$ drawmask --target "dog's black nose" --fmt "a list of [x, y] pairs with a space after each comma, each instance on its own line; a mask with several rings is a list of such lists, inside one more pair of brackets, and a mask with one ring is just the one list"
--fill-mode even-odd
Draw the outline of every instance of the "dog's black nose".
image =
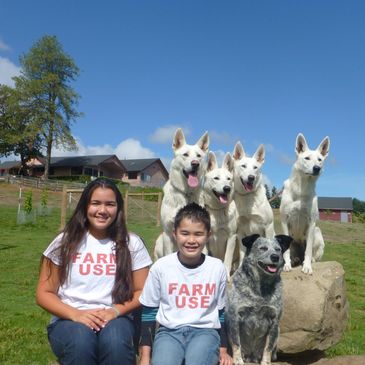
[[279, 255], [275, 254], [271, 254], [270, 258], [272, 262], [276, 263], [277, 262], [279, 261]]
[[226, 194], [230, 193], [231, 189], [232, 188], [228, 186], [224, 186], [223, 190], [225, 194], [226, 192]]
[[253, 175], [249, 175], [248, 178], [248, 182], [253, 183], [255, 179], [255, 176]]
[[193, 169], [193, 170], [197, 170], [198, 169], [200, 164], [197, 160], [193, 160], [191, 163], [191, 165]]
[[316, 164], [313, 168], [313, 175], [318, 175], [320, 173], [321, 167], [317, 165]]

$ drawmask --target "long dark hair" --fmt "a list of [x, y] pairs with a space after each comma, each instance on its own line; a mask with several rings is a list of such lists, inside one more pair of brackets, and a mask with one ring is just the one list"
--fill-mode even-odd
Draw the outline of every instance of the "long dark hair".
[[112, 292], [112, 297], [113, 303], [123, 303], [132, 299], [134, 290], [133, 286], [131, 256], [128, 246], [129, 240], [129, 236], [125, 221], [124, 202], [121, 194], [115, 183], [110, 180], [103, 178], [97, 178], [86, 186], [70, 219], [64, 229], [60, 248], [58, 252], [60, 260], [59, 273], [60, 286], [66, 281], [69, 273], [72, 260], [78, 249], [89, 227], [89, 222], [87, 218], [87, 211], [93, 192], [98, 188], [111, 189], [114, 193], [116, 197], [117, 207], [117, 215], [114, 221], [108, 228], [108, 236], [115, 244], [116, 270], [114, 286]]

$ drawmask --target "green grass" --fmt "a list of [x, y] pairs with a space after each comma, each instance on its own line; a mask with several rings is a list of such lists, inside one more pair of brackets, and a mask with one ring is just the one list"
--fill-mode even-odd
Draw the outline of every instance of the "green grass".
[[323, 261], [335, 261], [340, 262], [343, 266], [345, 271], [346, 289], [347, 295], [350, 305], [350, 315], [346, 331], [341, 341], [336, 345], [326, 351], [327, 355], [331, 357], [342, 355], [356, 355], [365, 353], [365, 273], [364, 269], [365, 265], [365, 242], [349, 244], [327, 244]]
[[[60, 223], [60, 210], [55, 208], [50, 216], [39, 217], [35, 225], [16, 225], [16, 208], [0, 205], [0, 214], [1, 239], [0, 248], [0, 265], [1, 269], [0, 284], [0, 363], [5, 365], [50, 364], [55, 361], [47, 340], [46, 327], [51, 316], [35, 304], [34, 294], [38, 277], [39, 260], [43, 251], [56, 234]], [[350, 318], [346, 332], [341, 342], [326, 352], [330, 356], [353, 354], [365, 354], [365, 348], [365, 241], [351, 240], [351, 234], [348, 243], [327, 243], [324, 260], [334, 260], [340, 262], [344, 267], [346, 274], [346, 281], [348, 297], [350, 304]], [[153, 244], [161, 229], [153, 224], [130, 223], [128, 228], [143, 237], [150, 252], [152, 251]], [[342, 230], [341, 224], [337, 224], [335, 229]], [[343, 225], [344, 230], [351, 227]], [[335, 228], [332, 223], [331, 229]]]

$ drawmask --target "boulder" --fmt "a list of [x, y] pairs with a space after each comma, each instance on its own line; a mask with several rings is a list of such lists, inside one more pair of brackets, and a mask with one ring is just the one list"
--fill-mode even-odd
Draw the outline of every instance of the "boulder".
[[343, 266], [337, 262], [319, 262], [313, 264], [313, 275], [308, 275], [301, 272], [301, 267], [296, 267], [290, 272], [282, 272], [283, 288], [283, 299], [284, 303], [283, 316], [280, 325], [280, 335], [278, 343], [278, 353], [291, 354], [315, 350], [323, 351], [339, 342], [346, 328], [348, 317], [349, 305], [347, 300]]

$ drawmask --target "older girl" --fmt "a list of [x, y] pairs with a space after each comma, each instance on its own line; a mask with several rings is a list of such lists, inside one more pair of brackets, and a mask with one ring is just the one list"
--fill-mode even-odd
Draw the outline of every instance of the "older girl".
[[61, 364], [75, 364], [79, 365], [108, 364], [130, 365], [135, 363], [135, 355], [133, 343], [134, 329], [132, 312], [140, 306], [138, 299], [141, 293], [151, 261], [143, 242], [138, 236], [127, 231], [124, 215], [124, 205], [122, 197], [116, 185], [108, 180], [100, 178], [93, 181], [85, 189], [71, 218], [62, 233], [53, 240], [43, 254], [36, 298], [38, 304], [53, 315], [48, 330], [48, 337], [53, 351]]

